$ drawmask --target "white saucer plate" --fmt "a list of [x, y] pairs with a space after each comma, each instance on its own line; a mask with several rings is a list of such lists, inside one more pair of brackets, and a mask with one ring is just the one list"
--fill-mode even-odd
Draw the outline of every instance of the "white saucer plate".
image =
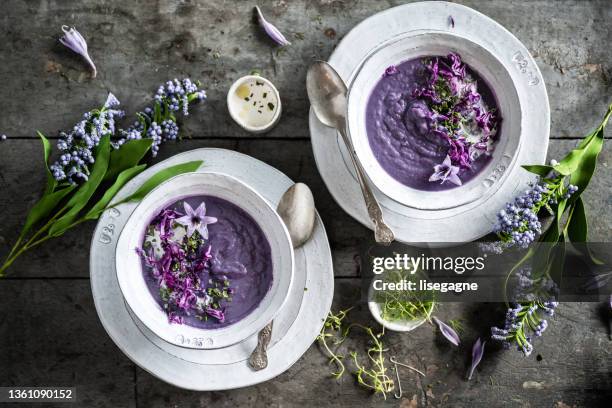
[[[115, 254], [118, 236], [137, 204], [127, 203], [105, 212], [100, 219], [92, 240], [90, 256], [90, 269], [92, 290], [95, 306], [102, 324], [111, 338], [128, 357], [146, 371], [166, 382], [181, 388], [202, 391], [224, 390], [243, 387], [263, 382], [275, 377], [285, 371], [299, 359], [315, 340], [330, 309], [333, 295], [333, 269], [330, 248], [322, 221], [318, 215], [313, 236], [306, 244], [295, 251], [294, 283], [287, 301], [275, 319], [272, 339], [268, 351], [269, 363], [266, 369], [256, 372], [249, 367], [247, 359], [257, 342], [256, 335], [242, 342], [226, 348], [211, 350], [188, 349], [168, 344], [134, 321], [122, 297], [115, 271]], [[179, 154], [150, 168], [128, 183], [118, 194], [116, 199], [121, 199], [137, 189], [146, 179], [159, 170], [178, 163], [203, 159], [202, 171], [221, 172], [239, 179], [259, 193], [275, 208], [282, 195], [293, 183], [287, 176], [272, 167], [251, 157], [230, 150], [205, 148]]]
[[[492, 19], [468, 7], [448, 2], [419, 2], [392, 8], [372, 16], [360, 23], [347, 34], [328, 60], [347, 83], [351, 83], [363, 61], [382, 44], [398, 37], [422, 36], [428, 33], [449, 33], [463, 38], [483, 48], [503, 64], [510, 76], [520, 103], [521, 141], [517, 155], [499, 161], [490, 168], [485, 180], [490, 186], [482, 196], [456, 207], [428, 210], [406, 206], [385, 195], [374, 186], [375, 194], [382, 206], [385, 220], [394, 232], [397, 240], [422, 246], [472, 241], [489, 233], [496, 220], [496, 213], [534, 178], [519, 165], [543, 163], [546, 157], [550, 127], [550, 108], [543, 78], [534, 60], [524, 45], [508, 31]], [[311, 108], [309, 124], [314, 154], [317, 166], [327, 187], [338, 204], [351, 216], [369, 228], [373, 229], [346, 148], [340, 141], [336, 131], [320, 123]]]

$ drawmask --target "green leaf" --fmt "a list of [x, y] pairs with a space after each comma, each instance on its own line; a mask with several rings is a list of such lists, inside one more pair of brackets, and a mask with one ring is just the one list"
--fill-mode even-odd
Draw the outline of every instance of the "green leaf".
[[571, 215], [567, 225], [567, 233], [570, 241], [575, 244], [573, 247], [594, 264], [602, 266], [603, 262], [593, 255], [587, 242], [588, 238], [588, 221], [583, 201], [580, 196], [575, 202], [570, 213]]
[[154, 112], [153, 121], [154, 121], [159, 125], [161, 125], [162, 116], [161, 115], [161, 110], [159, 102], [156, 102], [154, 106]]
[[546, 177], [548, 174], [554, 170], [554, 166], [542, 165], [523, 165], [522, 167], [526, 170], [534, 174], [538, 175], [542, 177]]
[[152, 145], [152, 139], [147, 138], [145, 139], [132, 140], [125, 143], [118, 149], [112, 151], [110, 157], [110, 163], [103, 181], [112, 181], [122, 172], [137, 165], [146, 154]]
[[71, 227], [72, 223], [76, 220], [80, 212], [87, 204], [101, 183], [108, 168], [110, 156], [110, 141], [109, 136], [104, 136], [97, 147], [95, 155], [96, 159], [95, 163], [87, 181], [83, 184], [80, 187], [65, 206], [69, 211], [54, 223], [49, 230], [49, 236], [58, 236], [62, 234]]
[[603, 129], [601, 129], [592, 142], [585, 147], [585, 151], [580, 162], [570, 177], [570, 183], [575, 185], [580, 189], [570, 197], [570, 203], [573, 203], [587, 187], [594, 173], [596, 166], [598, 156], [602, 149], [604, 140], [603, 137]]
[[575, 202], [570, 213], [571, 213], [571, 217], [568, 221], [567, 228], [568, 238], [573, 242], [586, 242], [588, 234], [588, 225], [586, 213], [584, 205], [582, 198], [579, 197]]
[[49, 159], [51, 152], [51, 147], [50, 143], [46, 137], [39, 131], [37, 131], [37, 135], [39, 136], [41, 140], [43, 145], [44, 157], [45, 168], [47, 175], [47, 183], [46, 188], [44, 193], [45, 195], [50, 193], [56, 188], [57, 182], [53, 176], [49, 168]]
[[26, 220], [18, 239], [19, 241], [24, 238], [27, 233], [31, 230], [31, 228], [49, 216], [51, 212], [60, 202], [64, 198], [75, 189], [76, 185], [72, 185], [65, 188], [45, 195], [32, 207], [26, 218]]
[[138, 190], [131, 195], [116, 204], [132, 201], [139, 201], [158, 185], [173, 177], [181, 174], [195, 171], [202, 165], [203, 161], [192, 161], [172, 166], [159, 171], [146, 181], [143, 184]]
[[597, 157], [603, 146], [604, 132], [605, 127], [612, 113], [612, 105], [610, 105], [607, 112], [598, 128], [593, 132], [584, 138], [577, 148], [571, 151], [554, 169], [563, 175], [571, 175], [570, 182], [580, 187], [580, 192], [586, 188], [595, 168]]
[[92, 220], [98, 218], [101, 213], [120, 189], [134, 177], [143, 171], [147, 167], [146, 163], [141, 165], [123, 170], [118, 176], [114, 184], [107, 190], [103, 196], [88, 212], [85, 216], [85, 219]]

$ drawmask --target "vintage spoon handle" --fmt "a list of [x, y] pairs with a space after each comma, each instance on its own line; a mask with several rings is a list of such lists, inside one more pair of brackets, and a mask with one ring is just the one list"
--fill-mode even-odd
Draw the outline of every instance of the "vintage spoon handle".
[[252, 368], [257, 371], [261, 370], [267, 367], [268, 363], [267, 352], [267, 348], [269, 344], [271, 338], [273, 323], [273, 321], [260, 330], [258, 334], [258, 343], [256, 347], [249, 357], [249, 363]]
[[386, 244], [390, 244], [394, 239], [394, 234], [384, 221], [382, 211], [379, 204], [372, 191], [368, 183], [361, 165], [356, 158], [352, 142], [346, 133], [345, 126], [340, 126], [339, 131], [347, 148], [350, 157], [356, 171], [358, 182], [359, 182], [366, 205], [369, 216], [375, 227], [375, 239], [377, 243]]

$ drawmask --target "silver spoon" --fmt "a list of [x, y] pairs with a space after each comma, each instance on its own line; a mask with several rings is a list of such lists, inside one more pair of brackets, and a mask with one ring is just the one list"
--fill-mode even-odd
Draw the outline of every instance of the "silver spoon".
[[[283, 194], [277, 208], [279, 215], [286, 226], [292, 241], [293, 248], [298, 248], [310, 238], [314, 230], [315, 216], [315, 208], [312, 193], [308, 187], [302, 183], [296, 183]], [[272, 334], [273, 321], [258, 332], [258, 344], [249, 357], [249, 363], [252, 368], [257, 371], [264, 369], [268, 366], [267, 350]]]
[[363, 169], [358, 161], [351, 141], [346, 132], [346, 126], [347, 88], [340, 76], [327, 62], [317, 61], [308, 69], [306, 80], [307, 91], [310, 102], [318, 119], [326, 126], [337, 129], [340, 133], [346, 146], [357, 174], [357, 178], [363, 194], [369, 216], [375, 227], [375, 239], [377, 243], [388, 244], [394, 240], [394, 234], [384, 221], [381, 208], [368, 183]]

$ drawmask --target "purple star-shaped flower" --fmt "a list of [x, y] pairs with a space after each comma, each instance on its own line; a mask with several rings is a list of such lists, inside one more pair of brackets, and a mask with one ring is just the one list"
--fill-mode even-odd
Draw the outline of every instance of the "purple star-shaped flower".
[[441, 181], [441, 184], [447, 181], [459, 186], [462, 185], [462, 180], [458, 177], [458, 173], [460, 169], [458, 166], [453, 166], [449, 155], [447, 155], [443, 163], [434, 166], [434, 173], [430, 176], [429, 181], [432, 182], [437, 181]]
[[191, 237], [195, 231], [198, 231], [202, 238], [208, 239], [208, 232], [207, 225], [212, 224], [217, 222], [217, 218], [206, 216], [206, 207], [204, 202], [201, 203], [195, 211], [186, 201], [184, 204], [185, 216], [176, 219], [175, 222], [179, 223], [187, 228], [187, 236]]

